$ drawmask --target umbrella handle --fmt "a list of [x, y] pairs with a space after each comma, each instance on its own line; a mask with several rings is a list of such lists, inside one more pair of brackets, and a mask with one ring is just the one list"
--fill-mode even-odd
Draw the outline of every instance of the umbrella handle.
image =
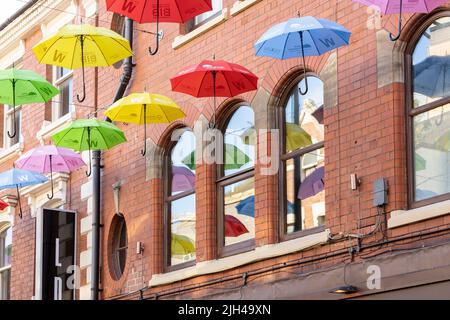
[[51, 195], [47, 194], [47, 198], [50, 200], [52, 200], [54, 197], [54, 188], [53, 179], [52, 162], [52, 157], [50, 154], [49, 158], [50, 166], [51, 185]]
[[146, 115], [147, 111], [147, 106], [148, 105], [144, 104], [144, 148], [145, 149], [141, 150], [141, 155], [144, 157], [146, 155], [147, 151], [147, 126], [146, 128], [147, 123], [147, 119]]
[[300, 36], [301, 46], [303, 65], [303, 68], [305, 84], [305, 91], [301, 91], [303, 90], [299, 87], [299, 94], [303, 96], [307, 94], [309, 90], [307, 75], [306, 67], [306, 63], [304, 50], [303, 31], [301, 31], [299, 32]]
[[[13, 132], [12, 135], [8, 129], [7, 133], [8, 137], [11, 139], [12, 139], [17, 135], [16, 124], [16, 107], [14, 104], [13, 111], [13, 121], [12, 126], [13, 128]], [[13, 93], [14, 95], [16, 94], [14, 93]]]
[[91, 145], [90, 132], [90, 128], [86, 129], [88, 130], [88, 139], [89, 155], [89, 171], [86, 172], [86, 176], [89, 177], [91, 176], [92, 172], [91, 154]]
[[394, 36], [391, 32], [389, 35], [390, 40], [394, 42], [395, 41], [396, 41], [400, 38], [402, 29], [402, 22], [403, 4], [403, 0], [400, 0], [400, 12], [398, 26], [398, 31], [396, 36]]
[[19, 187], [20, 186], [16, 185], [17, 194], [19, 206], [19, 216], [21, 220], [23, 216], [23, 212], [22, 209], [20, 196]]
[[160, 36], [159, 28], [160, 12], [160, 0], [157, 0], [157, 4], [156, 27], [156, 49], [153, 51], [151, 47], [149, 47], [149, 54], [153, 56], [157, 54], [159, 50]]
[[83, 96], [82, 94], [81, 98], [79, 94], [77, 94], [77, 99], [79, 103], [81, 103], [85, 101], [86, 97], [86, 93], [85, 76], [85, 68], [84, 49], [84, 36], [80, 36], [81, 52], [82, 73], [83, 91]]

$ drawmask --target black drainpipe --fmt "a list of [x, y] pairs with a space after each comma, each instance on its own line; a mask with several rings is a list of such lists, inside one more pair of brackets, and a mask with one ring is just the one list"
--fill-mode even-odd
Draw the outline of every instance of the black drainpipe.
[[[92, 155], [93, 196], [93, 201], [92, 242], [92, 266], [91, 289], [91, 300], [98, 300], [100, 291], [99, 285], [100, 281], [100, 228], [102, 227], [101, 222], [101, 171], [102, 167], [101, 162], [102, 155], [101, 151], [94, 151]], [[133, 71], [133, 58], [130, 57], [124, 60], [124, 72], [121, 78], [119, 87], [113, 101], [114, 103], [123, 97], [131, 79]], [[130, 43], [132, 49], [133, 47], [133, 20], [126, 18], [125, 21], [125, 37]], [[106, 118], [106, 121], [112, 122], [110, 118]]]

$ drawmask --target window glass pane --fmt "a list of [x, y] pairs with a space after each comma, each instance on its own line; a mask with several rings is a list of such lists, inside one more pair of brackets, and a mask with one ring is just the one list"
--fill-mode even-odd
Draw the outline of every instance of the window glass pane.
[[72, 70], [64, 68], [58, 67], [57, 68], [56, 75], [57, 79], [59, 79], [67, 75], [72, 72]]
[[170, 182], [171, 184], [171, 194], [174, 195], [189, 191], [195, 191], [195, 179], [196, 161], [195, 155], [196, 143], [195, 134], [191, 131], [185, 131], [180, 137], [176, 145], [172, 150], [171, 158], [172, 166], [171, 171], [172, 178]]
[[12, 229], [11, 227], [1, 233], [0, 238], [0, 244], [1, 246], [0, 251], [2, 256], [0, 258], [0, 268], [11, 265], [12, 249]]
[[67, 114], [72, 111], [73, 101], [73, 80], [74, 79], [70, 78], [69, 79], [60, 84], [59, 88], [60, 90], [60, 116], [63, 116]]
[[113, 251], [114, 261], [114, 266], [115, 272], [114, 276], [117, 281], [123, 274], [125, 270], [127, 257], [128, 245], [128, 241], [127, 228], [125, 220], [123, 217], [116, 216], [116, 225], [114, 237]]
[[10, 298], [10, 287], [11, 273], [9, 269], [0, 273], [0, 300], [9, 300]]
[[224, 142], [223, 153], [224, 172], [225, 176], [239, 172], [254, 167], [256, 135], [254, 125], [254, 112], [252, 108], [248, 106], [242, 106], [233, 114], [224, 133]]
[[323, 225], [325, 216], [325, 202], [324, 179], [324, 149], [319, 149], [301, 156], [286, 161], [286, 189], [287, 199], [285, 199], [286, 217], [286, 232], [290, 233]]
[[414, 107], [422, 106], [445, 97], [450, 97], [450, 18], [446, 17], [437, 20], [424, 32], [417, 45], [413, 54], [413, 74]]
[[450, 192], [450, 104], [440, 107], [414, 117], [413, 131], [414, 135], [414, 158], [415, 180], [415, 200], [418, 201], [430, 198]]
[[256, 238], [255, 237], [255, 201], [254, 178], [250, 178], [228, 186], [224, 187], [224, 228], [225, 246]]
[[285, 107], [285, 119], [286, 123], [285, 130], [286, 152], [288, 153], [308, 146], [320, 142], [324, 140], [323, 109], [323, 104], [324, 86], [322, 81], [315, 77], [308, 77], [309, 92], [303, 96], [299, 94], [298, 89], [300, 87], [304, 89], [305, 83], [304, 79], [296, 86]]
[[[21, 141], [21, 115], [22, 115], [20, 107], [16, 107], [15, 116], [16, 135], [13, 138], [9, 138], [8, 135], [5, 136], [8, 141], [7, 146], [8, 147], [9, 147], [13, 146]], [[13, 126], [14, 116], [12, 112], [7, 114], [7, 121], [8, 131], [13, 132]], [[13, 108], [12, 106], [8, 106], [8, 110], [12, 110]]]
[[223, 0], [212, 0], [211, 2], [213, 6], [213, 10], [202, 14], [195, 17], [195, 23], [196, 25], [201, 23], [211, 17], [218, 12], [222, 10], [223, 6]]
[[188, 196], [172, 202], [171, 205], [171, 248], [170, 252], [171, 258], [171, 266], [190, 261], [195, 259], [196, 255], [195, 243], [196, 237], [195, 229], [196, 225], [195, 204], [195, 193], [194, 195]]

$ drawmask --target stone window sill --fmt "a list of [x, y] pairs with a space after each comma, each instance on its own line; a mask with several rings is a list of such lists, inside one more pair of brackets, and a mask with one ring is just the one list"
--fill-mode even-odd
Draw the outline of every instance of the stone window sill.
[[20, 155], [23, 150], [24, 150], [24, 146], [23, 142], [20, 142], [6, 149], [1, 150], [0, 153], [0, 163], [10, 159], [15, 156]]
[[300, 251], [319, 245], [325, 244], [329, 240], [330, 230], [328, 229], [325, 231], [300, 238], [280, 243], [259, 247], [252, 251], [216, 260], [201, 262], [192, 267], [163, 274], [154, 275], [149, 283], [150, 287], [160, 286], [195, 277], [205, 275], [221, 272], [238, 267], [259, 261], [294, 253]]
[[172, 44], [172, 48], [177, 49], [182, 46], [195, 39], [201, 35], [214, 28], [222, 23], [228, 19], [228, 9], [224, 7], [221, 14], [203, 25], [188, 33], [184, 35], [177, 36], [174, 40]]
[[388, 221], [388, 228], [392, 229], [414, 223], [445, 215], [450, 214], [450, 200], [445, 201], [410, 210], [400, 210], [392, 211], [390, 219]]
[[36, 137], [40, 142], [42, 144], [53, 135], [70, 123], [76, 119], [76, 114], [74, 111], [67, 114], [55, 121], [50, 123], [48, 121], [44, 121], [44, 123], [41, 129], [37, 132]]
[[237, 15], [241, 12], [252, 6], [257, 3], [261, 2], [263, 0], [244, 0], [242, 1], [236, 1], [232, 7], [230, 11], [230, 13], [232, 16], [236, 16]]

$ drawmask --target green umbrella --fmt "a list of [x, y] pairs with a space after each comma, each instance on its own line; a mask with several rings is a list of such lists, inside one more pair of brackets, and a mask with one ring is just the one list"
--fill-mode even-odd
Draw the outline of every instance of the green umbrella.
[[[244, 165], [251, 161], [250, 157], [237, 147], [231, 144], [225, 144], [225, 157], [224, 170], [231, 170], [240, 169]], [[191, 170], [195, 170], [196, 165], [195, 156], [195, 151], [194, 151], [184, 158], [182, 162]]]
[[13, 139], [16, 135], [15, 116], [15, 106], [33, 103], [45, 103], [52, 99], [55, 96], [59, 94], [59, 90], [38, 74], [28, 70], [20, 70], [12, 68], [7, 70], [0, 70], [0, 104], [6, 104], [12, 106], [14, 109], [13, 133], [11, 134], [8, 130], [8, 136]]
[[416, 171], [420, 171], [426, 169], [426, 160], [421, 156], [417, 153], [415, 153], [415, 169]]
[[91, 150], [105, 150], [110, 149], [119, 144], [126, 142], [126, 138], [123, 132], [113, 124], [108, 122], [95, 119], [81, 119], [75, 121], [68, 126], [52, 136], [52, 138], [56, 146], [68, 148], [78, 151], [84, 151], [89, 150], [90, 171], [86, 175], [91, 176]]

